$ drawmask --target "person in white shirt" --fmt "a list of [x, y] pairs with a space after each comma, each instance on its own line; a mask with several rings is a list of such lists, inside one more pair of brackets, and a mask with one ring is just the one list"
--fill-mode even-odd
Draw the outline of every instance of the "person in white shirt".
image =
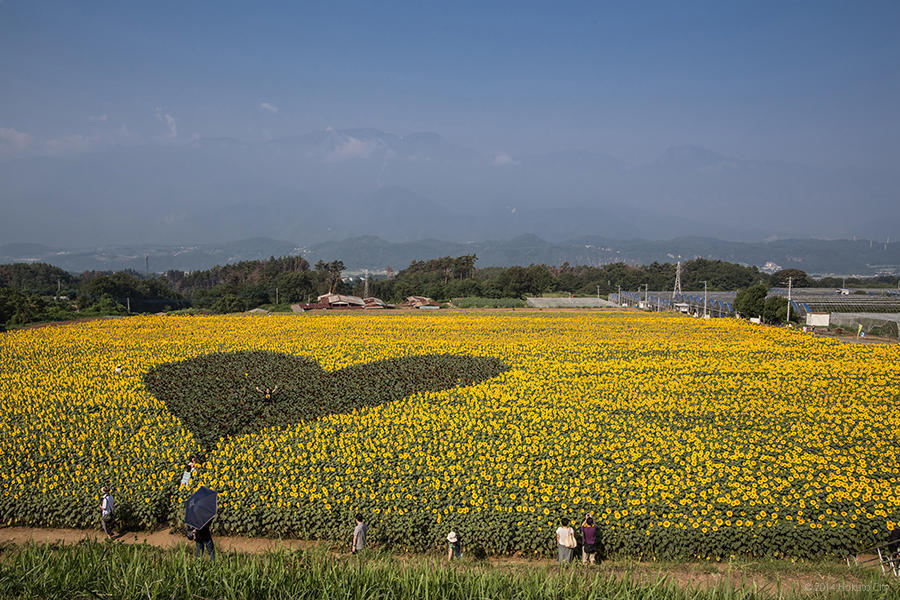
[[561, 518], [561, 525], [556, 531], [556, 535], [558, 547], [558, 559], [560, 563], [570, 563], [574, 556], [574, 551], [577, 546], [574, 530], [570, 527], [568, 518]]
[[101, 521], [102, 529], [109, 539], [113, 538], [112, 531], [112, 524], [114, 516], [114, 500], [110, 493], [109, 487], [105, 486], [102, 488], [101, 509]]
[[367, 527], [364, 522], [361, 514], [355, 515], [356, 525], [353, 535], [351, 547], [352, 554], [355, 554], [361, 550], [364, 550], [366, 546], [366, 535]]

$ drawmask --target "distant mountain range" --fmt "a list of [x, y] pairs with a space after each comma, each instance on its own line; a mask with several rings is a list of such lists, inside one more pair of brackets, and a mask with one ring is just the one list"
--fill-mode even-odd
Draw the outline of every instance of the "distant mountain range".
[[301, 241], [309, 245], [373, 234], [398, 242], [431, 245], [431, 239], [458, 241], [509, 240], [533, 231], [565, 248], [571, 240], [591, 235], [607, 239], [667, 239], [696, 236], [749, 241], [780, 237], [865, 237], [883, 239], [900, 229], [896, 190], [900, 188], [900, 171], [888, 172], [733, 158], [696, 146], [672, 147], [645, 164], [627, 165], [612, 156], [585, 150], [528, 155], [490, 154], [457, 146], [435, 133], [394, 134], [373, 129], [330, 129], [255, 144], [227, 138], [115, 148], [71, 156], [17, 158], [0, 161], [0, 242], [40, 242], [53, 247], [182, 245], [186, 242], [225, 247], [227, 241], [261, 237]]
[[900, 243], [846, 240], [788, 239], [763, 242], [733, 242], [701, 237], [683, 237], [662, 241], [618, 240], [597, 236], [586, 236], [555, 243], [527, 233], [504, 241], [472, 242], [455, 242], [432, 239], [403, 242], [389, 242], [374, 236], [353, 237], [340, 241], [303, 245], [266, 238], [256, 238], [222, 244], [200, 244], [191, 246], [125, 245], [94, 248], [57, 248], [35, 243], [0, 245], [0, 263], [21, 262], [45, 262], [71, 271], [132, 269], [143, 272], [148, 265], [151, 272], [205, 269], [215, 265], [266, 258], [270, 256], [303, 255], [312, 265], [318, 260], [343, 260], [348, 270], [400, 270], [414, 260], [477, 253], [477, 267], [540, 264], [559, 265], [563, 263], [595, 265], [619, 262], [646, 264], [698, 258], [717, 259], [769, 269], [797, 268], [812, 274], [868, 275], [900, 272]]

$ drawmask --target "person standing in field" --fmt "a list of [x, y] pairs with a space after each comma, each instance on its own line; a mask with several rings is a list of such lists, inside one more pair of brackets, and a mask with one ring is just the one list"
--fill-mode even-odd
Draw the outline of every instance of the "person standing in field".
[[213, 540], [211, 534], [212, 519], [203, 528], [193, 530], [193, 538], [195, 542], [196, 552], [197, 559], [203, 555], [204, 549], [207, 552], [211, 561], [215, 559], [215, 550]]
[[257, 386], [256, 391], [261, 394], [261, 396], [264, 400], [268, 402], [273, 400], [274, 395], [278, 389], [278, 385], [276, 385], [272, 388], [266, 387], [264, 390]]
[[363, 518], [361, 514], [356, 514], [355, 517], [356, 525], [353, 534], [351, 545], [351, 552], [355, 554], [360, 551], [365, 549], [366, 545], [366, 537], [367, 525], [363, 522]]
[[448, 550], [448, 561], [451, 561], [455, 559], [459, 559], [461, 556], [461, 544], [459, 538], [455, 532], [451, 531], [447, 536], [447, 540], [449, 545]]
[[597, 549], [596, 527], [591, 514], [587, 514], [581, 528], [583, 540], [582, 563], [587, 565], [588, 559], [591, 564], [595, 564], [595, 560]]
[[569, 524], [569, 519], [565, 517], [561, 519], [561, 525], [556, 531], [556, 536], [558, 547], [558, 561], [561, 563], [570, 563], [574, 555], [574, 550], [577, 546], [574, 530]]
[[114, 517], [114, 499], [110, 493], [110, 489], [108, 486], [104, 486], [101, 491], [102, 493], [100, 509], [101, 509], [101, 526], [108, 539], [112, 539], [112, 525]]

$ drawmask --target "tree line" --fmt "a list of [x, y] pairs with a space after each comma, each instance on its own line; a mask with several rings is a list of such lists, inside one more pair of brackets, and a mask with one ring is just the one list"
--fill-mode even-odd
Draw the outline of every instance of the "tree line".
[[[677, 265], [657, 262], [644, 266], [634, 266], [623, 263], [615, 263], [596, 267], [564, 263], [560, 266], [536, 265], [524, 266], [475, 268], [476, 255], [454, 258], [449, 257], [415, 262], [392, 278], [376, 281], [369, 286], [375, 295], [387, 301], [401, 301], [411, 295], [422, 295], [441, 300], [461, 297], [518, 298], [553, 293], [584, 295], [606, 295], [619, 291], [634, 291], [647, 285], [653, 290], [672, 289]], [[682, 285], [684, 290], [703, 289], [702, 281], [706, 280], [710, 290], [737, 290], [768, 278], [755, 267], [748, 267], [717, 260], [695, 259], [682, 264]], [[357, 282], [353, 288], [354, 292], [362, 291], [362, 282]]]
[[[564, 263], [559, 266], [538, 265], [476, 268], [476, 254], [412, 262], [408, 267], [390, 276], [382, 275], [369, 278], [344, 276], [345, 266], [342, 261], [320, 261], [312, 266], [303, 257], [293, 256], [241, 262], [193, 272], [173, 271], [148, 276], [132, 270], [115, 272], [88, 271], [77, 275], [46, 263], [22, 263], [0, 265], [0, 326], [14, 326], [33, 322], [63, 320], [91, 316], [195, 310], [220, 313], [245, 311], [255, 307], [313, 302], [320, 294], [333, 293], [376, 296], [390, 303], [398, 303], [415, 294], [441, 301], [465, 297], [507, 299], [546, 294], [606, 295], [619, 291], [635, 291], [646, 286], [658, 290], [672, 289], [677, 265], [657, 262], [641, 266], [614, 263], [596, 267]], [[766, 301], [762, 294], [763, 310], [759, 310], [760, 290], [787, 285], [790, 276], [793, 287], [896, 286], [897, 277], [837, 280], [833, 278], [816, 280], [796, 268], [766, 276], [755, 267], [699, 258], [682, 264], [682, 286], [685, 291], [702, 290], [705, 280], [709, 290], [731, 291], [754, 288], [751, 304], [743, 314], [764, 314]], [[773, 303], [766, 313], [775, 318], [784, 308]]]

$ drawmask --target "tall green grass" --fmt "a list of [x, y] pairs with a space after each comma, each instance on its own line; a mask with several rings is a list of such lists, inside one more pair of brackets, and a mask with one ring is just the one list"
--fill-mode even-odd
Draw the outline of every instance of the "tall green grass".
[[[171, 551], [148, 546], [87, 542], [63, 548], [45, 545], [6, 546], [0, 555], [0, 598], [91, 599], [275, 599], [474, 600], [495, 599], [540, 600], [546, 599], [635, 600], [744, 600], [779, 597], [779, 589], [755, 590], [724, 584], [705, 589], [686, 589], [665, 578], [640, 581], [634, 572], [617, 577], [601, 574], [594, 575], [580, 566], [535, 568], [529, 566], [494, 568], [487, 564], [469, 563], [450, 567], [433, 561], [414, 562], [400, 561], [389, 555], [373, 555], [366, 558], [333, 558], [322, 552], [279, 551], [263, 554], [218, 553], [215, 563], [193, 557], [193, 551], [185, 545]], [[804, 597], [877, 598], [896, 598], [900, 590], [896, 585], [876, 583], [857, 586], [865, 589], [820, 591]], [[781, 597], [794, 598], [792, 592]]]

